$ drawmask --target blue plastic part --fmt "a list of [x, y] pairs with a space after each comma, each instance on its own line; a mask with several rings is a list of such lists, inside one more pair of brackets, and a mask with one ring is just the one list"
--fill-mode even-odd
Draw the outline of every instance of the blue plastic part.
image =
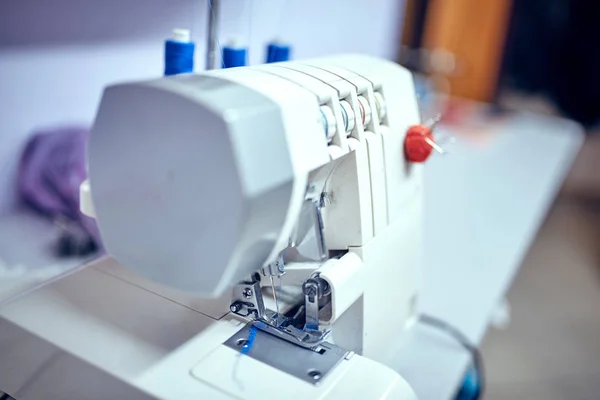
[[255, 326], [251, 326], [249, 330], [248, 337], [246, 343], [242, 347], [240, 351], [243, 354], [248, 354], [252, 348], [257, 334], [257, 327]]
[[244, 48], [225, 47], [222, 49], [223, 63], [223, 68], [241, 67], [246, 65], [247, 55], [247, 50]]
[[479, 398], [480, 393], [480, 389], [479, 376], [477, 371], [472, 365], [467, 371], [464, 378], [463, 383], [459, 392], [457, 395], [456, 400], [475, 400]]
[[165, 51], [164, 58], [165, 64], [164, 75], [167, 76], [193, 72], [194, 66], [194, 54], [195, 44], [192, 42], [182, 42], [171, 40], [165, 40]]
[[267, 47], [266, 63], [282, 62], [290, 60], [291, 48], [289, 45], [285, 45], [274, 43], [269, 43]]

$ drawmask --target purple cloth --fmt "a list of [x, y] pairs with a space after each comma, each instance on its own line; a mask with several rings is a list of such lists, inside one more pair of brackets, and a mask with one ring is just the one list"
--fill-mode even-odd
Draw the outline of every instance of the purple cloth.
[[79, 207], [79, 186], [86, 178], [86, 146], [90, 130], [76, 127], [63, 127], [55, 129], [37, 132], [29, 139], [21, 156], [18, 172], [17, 182], [19, 195], [25, 203], [54, 221], [58, 219], [67, 220], [76, 225], [94, 240], [97, 246], [101, 247], [99, 234], [95, 221], [81, 213]]

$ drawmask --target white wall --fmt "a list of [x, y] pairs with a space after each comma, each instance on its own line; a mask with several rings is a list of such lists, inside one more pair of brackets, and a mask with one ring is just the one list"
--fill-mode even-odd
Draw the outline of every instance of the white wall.
[[[0, 214], [14, 205], [14, 179], [17, 160], [25, 139], [35, 129], [72, 123], [89, 126], [92, 122], [102, 89], [106, 84], [117, 81], [156, 77], [162, 74], [163, 41], [174, 27], [191, 28], [197, 45], [196, 66], [203, 69], [204, 42], [208, 12], [206, 0], [0, 0]], [[345, 52], [361, 52], [391, 58], [395, 57], [402, 18], [403, 0], [222, 0], [219, 39], [223, 44], [232, 35], [241, 36], [250, 46], [250, 63], [260, 63], [264, 58], [264, 43], [274, 37], [280, 37], [293, 44], [295, 59]]]

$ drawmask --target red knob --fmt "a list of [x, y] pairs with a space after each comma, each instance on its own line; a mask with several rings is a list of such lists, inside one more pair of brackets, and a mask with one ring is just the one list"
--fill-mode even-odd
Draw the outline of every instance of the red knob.
[[411, 162], [425, 162], [432, 153], [435, 142], [430, 128], [424, 125], [412, 125], [408, 130], [405, 138], [404, 149], [407, 160]]

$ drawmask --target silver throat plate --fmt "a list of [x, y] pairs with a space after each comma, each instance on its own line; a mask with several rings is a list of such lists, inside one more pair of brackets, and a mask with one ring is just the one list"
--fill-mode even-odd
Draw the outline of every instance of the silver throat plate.
[[[265, 364], [310, 383], [317, 384], [323, 380], [344, 358], [349, 358], [353, 353], [327, 342], [321, 342], [314, 350], [299, 346], [256, 328], [256, 335], [253, 343], [246, 355]], [[247, 342], [252, 324], [248, 324], [225, 342], [224, 345], [239, 352]]]

